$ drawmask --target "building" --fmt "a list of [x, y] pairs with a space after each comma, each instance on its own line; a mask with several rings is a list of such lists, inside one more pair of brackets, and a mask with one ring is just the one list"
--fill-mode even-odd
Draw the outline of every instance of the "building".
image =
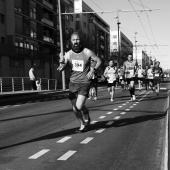
[[[118, 36], [118, 31], [114, 31], [110, 30], [110, 54], [111, 52], [110, 56], [113, 61], [114, 59], [117, 64], [115, 65], [119, 65], [120, 62], [120, 66], [127, 58], [128, 53], [133, 53], [133, 43], [120, 31], [119, 30], [119, 34]], [[119, 56], [119, 49], [120, 51], [120, 59]], [[119, 36], [119, 40], [118, 38]]]
[[0, 64], [1, 62], [0, 71], [0, 76], [13, 77], [28, 77], [28, 72], [32, 64], [35, 63], [37, 64], [37, 76], [44, 78], [55, 78], [54, 66], [56, 65], [57, 61], [54, 55], [56, 53], [57, 45], [57, 21], [56, 16], [57, 6], [56, 1], [50, 0], [5, 0], [0, 2], [0, 13], [1, 17], [0, 30], [0, 36], [1, 40], [0, 49]]
[[[38, 67], [37, 72], [38, 77], [45, 78], [57, 78], [60, 83], [61, 79], [61, 74], [56, 71], [59, 64], [60, 42], [58, 8], [58, 0], [1, 0], [0, 3], [0, 77], [28, 77], [28, 72], [32, 64], [36, 63]], [[84, 41], [88, 48], [92, 49], [103, 61], [103, 63], [108, 60], [110, 49], [110, 27], [103, 19], [96, 14], [70, 14], [68, 15], [62, 14], [62, 22], [63, 40], [64, 51], [67, 52], [70, 48], [70, 36], [73, 31], [81, 31]], [[74, 0], [61, 0], [61, 12], [64, 13], [74, 12]], [[88, 5], [83, 2], [83, 11], [86, 12], [93, 11]], [[66, 70], [66, 79], [69, 77], [70, 69]]]

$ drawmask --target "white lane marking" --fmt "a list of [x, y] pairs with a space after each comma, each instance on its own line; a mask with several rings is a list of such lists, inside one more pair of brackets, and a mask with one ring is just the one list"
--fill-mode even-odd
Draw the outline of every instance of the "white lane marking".
[[63, 143], [71, 138], [70, 136], [67, 136], [63, 138], [56, 142], [59, 143]]
[[138, 104], [133, 104], [134, 106]]
[[0, 109], [5, 109], [9, 107], [5, 106], [1, 108]]
[[60, 160], [64, 161], [71, 157], [71, 156], [77, 152], [78, 151], [75, 151], [71, 150], [67, 152], [59, 158], [56, 160]]
[[107, 116], [103, 116], [99, 117], [99, 119], [102, 119], [106, 117]]
[[135, 106], [131, 106], [128, 108], [133, 108]]
[[105, 125], [112, 125], [114, 122], [115, 121], [110, 121]]
[[119, 106], [117, 107], [122, 108], [124, 106]]
[[108, 112], [105, 114], [112, 114], [114, 112]]
[[127, 113], [126, 112], [122, 112], [119, 114], [123, 115]]
[[117, 109], [118, 111], [118, 108], [114, 108], [116, 109], [112, 109], [116, 111]]
[[44, 149], [35, 154], [28, 158], [31, 159], [36, 159], [48, 152], [51, 150], [48, 149]]
[[130, 109], [126, 109], [125, 111], [130, 111]]
[[96, 133], [101, 133], [106, 129], [100, 129], [95, 132]]
[[137, 101], [142, 101], [144, 99], [140, 99]]
[[86, 139], [81, 142], [81, 144], [86, 144], [90, 142], [92, 139], [93, 141], [93, 137], [87, 137]]
[[120, 119], [121, 116], [117, 116], [113, 119], [116, 120]]
[[125, 104], [127, 103], [123, 104], [123, 105], [127, 105]]
[[130, 101], [126, 102], [126, 103], [130, 103], [128, 102]]
[[17, 107], [21, 105], [15, 105], [12, 107]]
[[99, 121], [94, 121], [90, 122], [90, 124], [94, 124], [98, 122]]
[[134, 102], [138, 104], [140, 102]]

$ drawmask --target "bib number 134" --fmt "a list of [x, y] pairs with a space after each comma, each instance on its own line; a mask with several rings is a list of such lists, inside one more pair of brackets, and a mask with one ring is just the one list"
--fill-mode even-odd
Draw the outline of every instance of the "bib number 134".
[[84, 61], [78, 60], [72, 60], [72, 67], [73, 65], [72, 70], [77, 71], [83, 71], [84, 65]]

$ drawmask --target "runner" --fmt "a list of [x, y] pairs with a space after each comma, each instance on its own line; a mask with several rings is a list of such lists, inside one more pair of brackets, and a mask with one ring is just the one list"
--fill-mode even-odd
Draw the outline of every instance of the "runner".
[[154, 81], [155, 91], [158, 97], [159, 94], [160, 86], [161, 79], [163, 72], [161, 67], [159, 67], [160, 63], [161, 62], [157, 61], [156, 60], [155, 65], [153, 69], [153, 72], [152, 72], [154, 76]]
[[143, 81], [144, 77], [143, 78], [144, 72], [144, 71], [141, 67], [141, 65], [139, 65], [137, 69], [137, 73], [138, 81], [139, 91], [141, 91], [143, 85]]
[[111, 99], [109, 100], [114, 101], [114, 97], [115, 91], [116, 81], [117, 67], [114, 67], [114, 61], [111, 60], [109, 63], [109, 66], [106, 67], [104, 73], [104, 77], [108, 78], [107, 79], [108, 85], [108, 92], [110, 93], [111, 97]]
[[[90, 123], [90, 119], [89, 112], [85, 105], [85, 102], [89, 92], [90, 85], [90, 81], [93, 75], [100, 66], [101, 64], [101, 60], [94, 53], [94, 52], [88, 49], [83, 47], [81, 41], [81, 37], [79, 32], [74, 32], [71, 36], [71, 41], [72, 49], [66, 53], [64, 57], [60, 59], [61, 64], [58, 68], [59, 72], [60, 71], [64, 70], [67, 64], [69, 63], [71, 67], [71, 73], [69, 87], [69, 98], [71, 101], [72, 107], [75, 114], [80, 123], [80, 128], [75, 132], [85, 132], [87, 129], [87, 125], [91, 124]], [[91, 59], [96, 62], [96, 63], [95, 67], [90, 67], [90, 65]]]
[[123, 92], [124, 89], [125, 91], [125, 80], [124, 75], [123, 66], [121, 66], [118, 70], [119, 82], [121, 86]]
[[153, 65], [151, 65], [149, 69], [147, 71], [147, 79], [150, 87], [152, 91], [154, 90], [153, 87], [154, 89], [153, 78]]
[[131, 102], [132, 101], [136, 100], [135, 91], [135, 85], [134, 87], [135, 79], [135, 72], [136, 74], [135, 66], [136, 64], [134, 60], [133, 62], [133, 59], [132, 54], [129, 54], [128, 56], [128, 60], [124, 62], [123, 67], [123, 68], [125, 75], [127, 83], [128, 85], [129, 83], [129, 89], [131, 98]]

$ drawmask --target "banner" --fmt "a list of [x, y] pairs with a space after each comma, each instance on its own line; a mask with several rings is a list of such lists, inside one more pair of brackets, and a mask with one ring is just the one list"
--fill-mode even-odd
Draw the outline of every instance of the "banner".
[[74, 13], [81, 13], [82, 11], [82, 0], [74, 0]]

